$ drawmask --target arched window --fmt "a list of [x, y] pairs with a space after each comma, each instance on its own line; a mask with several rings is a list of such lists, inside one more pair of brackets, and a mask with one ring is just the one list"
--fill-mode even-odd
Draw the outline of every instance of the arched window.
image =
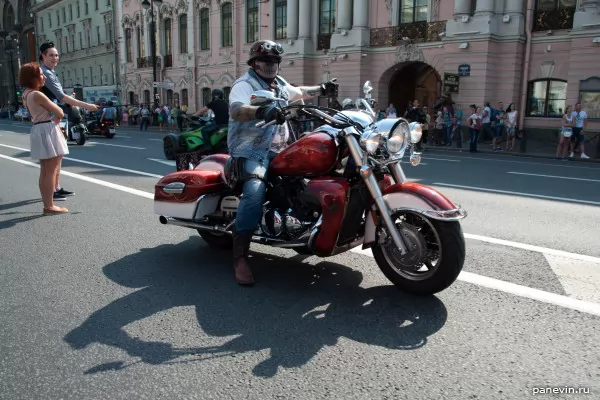
[[209, 102], [210, 104], [211, 98], [211, 89], [206, 87], [202, 89], [202, 105], [204, 106], [208, 105]]
[[549, 79], [542, 79], [529, 82], [528, 89], [527, 112], [527, 116], [536, 117], [562, 117], [565, 110], [567, 93], [567, 82], [563, 80]]
[[246, 24], [247, 28], [246, 37], [246, 42], [251, 43], [258, 40], [259, 26], [259, 15], [258, 0], [246, 0], [246, 17], [247, 21]]
[[173, 90], [169, 89], [167, 91], [167, 100], [166, 102], [169, 107], [173, 107], [174, 106], [173, 101]]
[[221, 26], [222, 32], [222, 47], [229, 47], [233, 46], [232, 21], [232, 3], [225, 3], [222, 7], [222, 22]]
[[209, 22], [210, 22], [209, 13], [209, 8], [203, 8], [200, 12], [200, 20], [199, 32], [200, 36], [199, 40], [200, 44], [200, 50], [206, 50], [210, 49]]
[[143, 97], [145, 105], [146, 104], [150, 104], [151, 100], [150, 99], [150, 91], [148, 90], [144, 90]]
[[287, 0], [277, 0], [275, 6], [275, 39], [279, 40], [287, 38]]
[[133, 61], [132, 48], [132, 32], [131, 28], [127, 28], [125, 31], [125, 38], [126, 56], [126, 60], [127, 62], [131, 62]]
[[188, 53], [187, 32], [187, 14], [184, 14], [179, 17], [179, 33], [180, 53], [183, 54]]

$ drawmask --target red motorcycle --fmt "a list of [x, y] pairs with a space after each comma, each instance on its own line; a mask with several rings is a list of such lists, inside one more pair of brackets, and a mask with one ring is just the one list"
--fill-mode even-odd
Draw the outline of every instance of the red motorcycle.
[[[295, 249], [298, 253], [327, 257], [339, 254], [361, 245], [363, 249], [371, 249], [376, 263], [387, 278], [399, 288], [410, 293], [428, 295], [444, 290], [456, 280], [462, 269], [465, 257], [465, 242], [459, 222], [467, 213], [439, 192], [427, 186], [407, 181], [400, 162], [410, 147], [410, 161], [415, 166], [420, 163], [420, 154], [414, 148], [422, 136], [421, 125], [401, 118], [376, 121], [369, 94], [372, 89], [368, 81], [364, 87], [366, 98], [357, 98], [356, 109], [340, 111], [313, 105], [289, 105], [282, 108], [288, 120], [305, 116], [324, 125], [298, 139], [274, 158], [269, 167], [266, 197], [262, 220], [251, 241], [268, 246]], [[231, 179], [229, 155], [217, 154], [205, 158], [192, 170], [175, 172], [161, 178], [155, 187], [154, 209], [161, 223], [196, 229], [210, 247], [232, 248], [232, 231], [241, 195], [241, 186]], [[262, 90], [252, 93], [252, 105], [281, 101], [269, 91]], [[263, 120], [256, 126], [266, 126]]]

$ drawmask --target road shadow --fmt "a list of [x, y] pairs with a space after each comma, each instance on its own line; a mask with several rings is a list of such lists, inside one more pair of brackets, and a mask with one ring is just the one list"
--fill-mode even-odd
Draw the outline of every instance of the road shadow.
[[11, 228], [20, 223], [26, 222], [34, 220], [41, 218], [45, 216], [41, 210], [39, 213], [10, 212], [0, 214], [0, 218], [9, 215], [21, 215], [25, 214], [25, 216], [21, 216], [19, 217], [6, 220], [0, 220], [0, 230]]
[[[29, 205], [32, 204], [40, 203], [42, 202], [41, 198], [33, 198], [35, 199], [22, 200], [17, 202], [9, 203], [0, 203], [0, 211], [4, 211], [10, 209], [16, 208]], [[1, 197], [0, 201], [2, 201]]]
[[[417, 349], [425, 345], [429, 336], [443, 327], [447, 318], [447, 309], [437, 297], [414, 297], [400, 292], [391, 285], [367, 288], [360, 287], [363, 277], [359, 271], [327, 261], [314, 265], [302, 263], [303, 256], [283, 258], [252, 252], [252, 262], [258, 284], [251, 288], [240, 287], [234, 282], [230, 252], [218, 252], [203, 245], [200, 238], [194, 236], [183, 242], [144, 249], [105, 266], [102, 270], [108, 278], [122, 286], [140, 289], [115, 301], [96, 311], [84, 322], [65, 336], [64, 340], [74, 349], [81, 349], [93, 343], [99, 343], [120, 348], [141, 362], [153, 365], [183, 362], [200, 362], [206, 359], [234, 356], [269, 349], [270, 357], [254, 366], [253, 373], [257, 376], [270, 377], [275, 375], [280, 367], [291, 368], [304, 365], [326, 346], [333, 346], [343, 337], [367, 344], [395, 350]], [[207, 336], [227, 338], [221, 346], [209, 346], [201, 342], [189, 348], [176, 348], [172, 343], [146, 340], [142, 337], [132, 337], [123, 329], [126, 325], [152, 316], [160, 312], [182, 306], [195, 306], [199, 327]], [[91, 367], [86, 374], [108, 371], [118, 371], [128, 367], [123, 361], [117, 360]], [[169, 338], [169, 332], [160, 332], [161, 336]]]

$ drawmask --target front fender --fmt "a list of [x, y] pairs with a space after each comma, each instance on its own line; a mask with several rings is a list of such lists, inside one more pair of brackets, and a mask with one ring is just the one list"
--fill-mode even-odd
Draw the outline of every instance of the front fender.
[[[383, 198], [388, 208], [392, 213], [403, 210], [419, 213], [429, 218], [444, 221], [456, 221], [467, 217], [467, 212], [462, 209], [436, 190], [428, 186], [412, 182], [408, 182], [401, 184], [397, 184], [386, 187], [383, 192]], [[366, 221], [363, 248], [371, 247], [376, 238], [376, 223], [373, 213], [369, 213]]]

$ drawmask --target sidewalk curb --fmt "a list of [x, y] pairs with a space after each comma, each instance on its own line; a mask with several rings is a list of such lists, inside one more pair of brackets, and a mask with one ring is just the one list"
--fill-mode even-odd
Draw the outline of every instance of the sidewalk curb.
[[[514, 157], [523, 157], [543, 159], [555, 160], [555, 156], [551, 156], [537, 153], [499, 152], [495, 152], [491, 150], [483, 149], [478, 149], [477, 154], [490, 154], [502, 156], [507, 157], [511, 156]], [[438, 153], [457, 153], [462, 149], [455, 148], [445, 148], [427, 147], [425, 152]], [[600, 164], [600, 159], [593, 158], [587, 159], [576, 158], [568, 161], [573, 162]], [[463, 149], [462, 153], [467, 153], [471, 154], [468, 149], [466, 150]]]

